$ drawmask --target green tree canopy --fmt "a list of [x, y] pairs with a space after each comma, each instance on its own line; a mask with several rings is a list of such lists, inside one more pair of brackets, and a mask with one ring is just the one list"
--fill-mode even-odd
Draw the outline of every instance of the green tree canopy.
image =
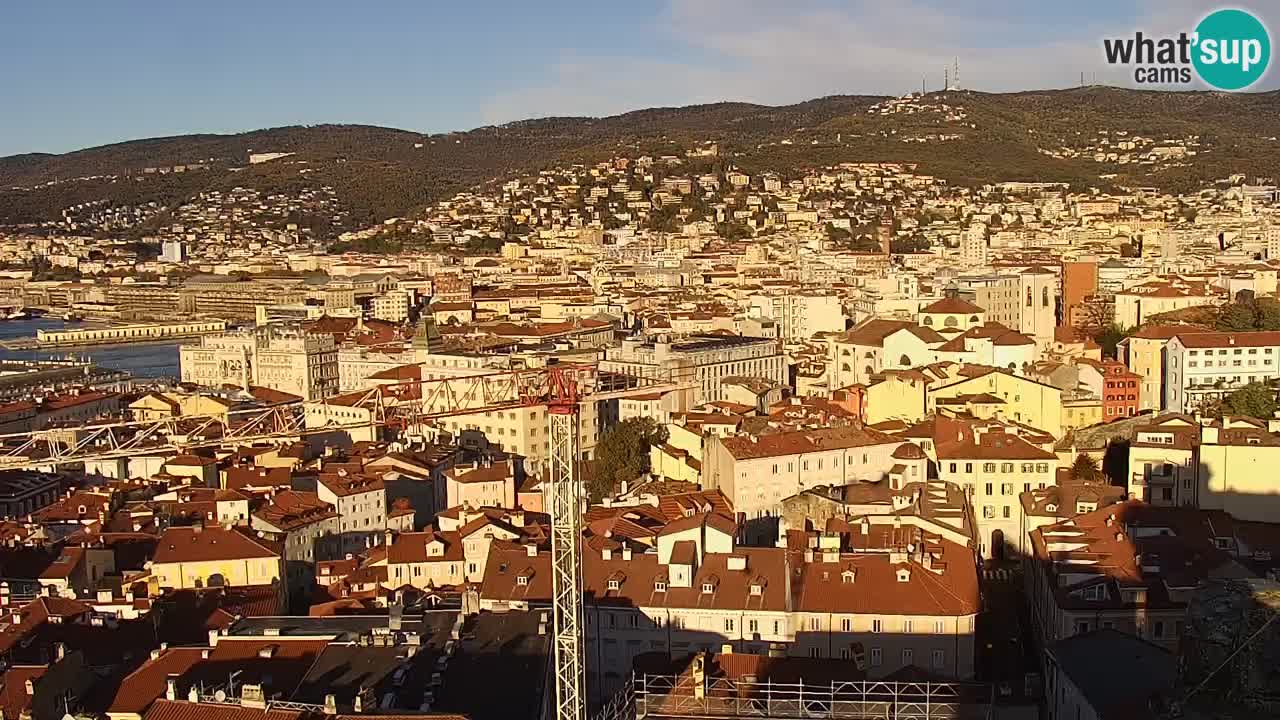
[[1081, 452], [1074, 461], [1070, 469], [1070, 475], [1073, 481], [1084, 483], [1098, 483], [1103, 481], [1103, 476], [1099, 468], [1098, 462], [1091, 456]]
[[666, 441], [668, 436], [667, 429], [650, 418], [635, 418], [620, 422], [603, 435], [595, 449], [595, 454], [586, 483], [586, 488], [591, 502], [598, 502], [608, 494], [616, 490], [623, 482], [632, 483], [649, 470], [649, 451], [652, 446]]
[[1240, 415], [1263, 419], [1272, 418], [1277, 408], [1276, 393], [1266, 386], [1260, 383], [1250, 383], [1232, 393], [1223, 399], [1221, 405], [1222, 413], [1230, 415]]

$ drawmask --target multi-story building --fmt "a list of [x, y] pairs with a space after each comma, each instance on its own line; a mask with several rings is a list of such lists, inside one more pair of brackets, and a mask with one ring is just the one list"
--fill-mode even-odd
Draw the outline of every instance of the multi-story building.
[[653, 341], [630, 339], [624, 340], [621, 347], [608, 349], [600, 365], [600, 370], [660, 379], [693, 386], [691, 402], [695, 405], [724, 399], [720, 385], [722, 378], [738, 376], [759, 377], [784, 385], [788, 382], [786, 358], [777, 340], [745, 337], [697, 336], [677, 341], [661, 336]]
[[1032, 531], [1025, 583], [1041, 641], [1047, 644], [1102, 628], [1137, 636], [1176, 653], [1182, 638], [1187, 606], [1200, 582], [1211, 577], [1247, 577], [1252, 574], [1224, 549], [1236, 547], [1231, 516], [1192, 509], [1151, 506], [1136, 499], [1091, 511]]
[[960, 258], [964, 264], [979, 267], [987, 264], [988, 248], [988, 230], [986, 225], [981, 223], [973, 223], [960, 237]]
[[[657, 652], [677, 659], [695, 652], [732, 647], [732, 652], [865, 661], [868, 676], [881, 679], [909, 667], [922, 667], [939, 677], [966, 679], [974, 675], [974, 621], [980, 605], [976, 569], [971, 549], [917, 528], [887, 526], [865, 538], [856, 532], [799, 538], [800, 547], [735, 547], [731, 521], [722, 527], [709, 513], [673, 521], [658, 535], [656, 547], [648, 549], [604, 538], [601, 544], [586, 543], [583, 553], [586, 649], [592, 689], [606, 697], [627, 681], [636, 655]], [[494, 542], [479, 593], [481, 609], [495, 610], [546, 607], [551, 598], [550, 555], [531, 546]]]
[[1078, 261], [1076, 262], [1064, 262], [1062, 266], [1062, 324], [1067, 327], [1083, 327], [1089, 319], [1085, 301], [1098, 292], [1098, 263], [1090, 261]]
[[58, 497], [61, 491], [61, 483], [58, 475], [22, 470], [0, 471], [0, 517], [15, 520], [27, 517], [53, 503]]
[[332, 335], [325, 333], [312, 333], [299, 328], [270, 325], [249, 331], [202, 337], [199, 345], [183, 346], [180, 350], [180, 371], [182, 381], [204, 386], [215, 387], [229, 384], [242, 387], [261, 386], [288, 393], [310, 400], [325, 398], [337, 393], [339, 380], [336, 344]]
[[485, 507], [512, 509], [516, 508], [516, 477], [514, 465], [511, 460], [499, 463], [455, 465], [444, 472], [446, 492], [446, 507], [480, 508]]
[[372, 301], [371, 315], [375, 318], [391, 322], [406, 322], [409, 317], [409, 311], [412, 305], [412, 293], [406, 290], [395, 289], [375, 296]]
[[1019, 273], [956, 278], [961, 294], [986, 311], [986, 320], [1000, 324], [1034, 338], [1038, 344], [1045, 345], [1052, 343], [1057, 322], [1057, 308], [1059, 292], [1058, 276], [1053, 272], [1040, 266], [1032, 266]]
[[1022, 493], [1041, 489], [1056, 484], [1058, 461], [1055, 455], [1015, 435], [998, 430], [988, 431], [976, 426], [970, 431], [958, 433], [959, 440], [938, 439], [936, 446], [939, 478], [963, 488], [973, 510], [978, 538], [978, 553], [985, 558], [1001, 560], [1026, 552], [1027, 540], [1023, 532], [1023, 508], [1019, 498]]
[[1138, 397], [1139, 411], [1170, 409], [1165, 407], [1164, 376], [1164, 348], [1175, 335], [1202, 332], [1202, 328], [1179, 325], [1154, 325], [1144, 327], [1124, 338], [1117, 345], [1117, 354], [1130, 370], [1141, 377]]
[[160, 535], [152, 561], [151, 571], [159, 587], [178, 590], [226, 586], [236, 587], [273, 585], [284, 577], [282, 556], [279, 548], [268, 542], [237, 529], [227, 529], [219, 525], [170, 527]]
[[1158, 280], [1134, 286], [1115, 293], [1115, 324], [1126, 330], [1143, 324], [1154, 315], [1190, 307], [1218, 304], [1223, 300], [1223, 294], [1215, 291], [1203, 283], [1194, 283], [1177, 280], [1170, 281]]
[[773, 319], [780, 330], [780, 337], [789, 341], [808, 340], [818, 333], [837, 332], [845, 330], [845, 318], [840, 297], [834, 294], [811, 292], [786, 292], [781, 294], [753, 296], [750, 301], [750, 311], [754, 317]]
[[1165, 408], [1177, 412], [1186, 412], [1198, 409], [1207, 402], [1221, 399], [1248, 383], [1265, 382], [1280, 377], [1280, 332], [1259, 331], [1255, 332], [1210, 332], [1180, 333], [1169, 340], [1165, 350], [1164, 375]]
[[[824, 485], [840, 486], [858, 482], [879, 482], [888, 480], [892, 468], [905, 462], [894, 455], [904, 440], [870, 428], [845, 427], [755, 435], [741, 434], [729, 437], [714, 437], [707, 440], [702, 472], [704, 487], [723, 491], [735, 509], [751, 521], [779, 517], [783, 500], [808, 488]], [[925, 479], [922, 468], [910, 463], [915, 472], [906, 471], [905, 483]], [[773, 530], [760, 522], [761, 533]]]
[[1183, 507], [1225, 511], [1241, 521], [1272, 522], [1280, 511], [1280, 494], [1272, 470], [1280, 461], [1280, 436], [1270, 433], [1264, 420], [1236, 417], [1199, 421], [1188, 415], [1169, 414], [1153, 419], [1149, 425], [1138, 428], [1130, 448], [1127, 480], [1129, 496], [1158, 506]]
[[252, 515], [250, 526], [283, 547], [283, 558], [291, 591], [296, 589], [300, 592], [307, 590], [315, 577], [314, 570], [317, 562], [341, 557], [341, 520], [333, 505], [322, 501], [316, 493], [292, 490], [285, 490], [272, 493], [267, 502], [257, 508]]
[[1102, 376], [1102, 395], [1103, 419], [1107, 421], [1136, 415], [1141, 407], [1141, 388], [1142, 376], [1129, 370], [1123, 363], [1116, 361], [1105, 361], [1099, 364], [1098, 369]]
[[379, 475], [366, 474], [357, 463], [327, 464], [318, 476], [317, 495], [319, 500], [334, 507], [339, 517], [342, 552], [358, 552], [382, 542], [387, 526], [387, 502], [384, 482]]

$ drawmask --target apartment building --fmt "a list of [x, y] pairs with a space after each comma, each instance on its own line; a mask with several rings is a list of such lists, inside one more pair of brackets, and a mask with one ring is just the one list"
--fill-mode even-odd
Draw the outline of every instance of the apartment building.
[[270, 542], [237, 529], [229, 529], [216, 525], [205, 527], [196, 525], [184, 527], [170, 527], [160, 535], [152, 561], [151, 571], [159, 587], [179, 590], [226, 586], [236, 587], [273, 585], [285, 577], [281, 550]]
[[1175, 412], [1192, 412], [1208, 402], [1220, 399], [1249, 383], [1266, 382], [1280, 377], [1280, 332], [1258, 331], [1254, 332], [1214, 332], [1180, 333], [1169, 340], [1165, 350], [1164, 375], [1165, 408]]
[[1117, 345], [1117, 354], [1129, 370], [1140, 377], [1138, 404], [1139, 412], [1151, 410], [1169, 410], [1165, 405], [1164, 374], [1165, 347], [1174, 336], [1200, 332], [1204, 332], [1203, 328], [1179, 325], [1154, 325], [1143, 327], [1121, 340]]
[[788, 363], [777, 340], [745, 337], [695, 336], [675, 341], [663, 335], [652, 341], [630, 338], [623, 341], [621, 347], [606, 349], [604, 358], [600, 363], [600, 370], [660, 379], [693, 386], [691, 402], [695, 405], [724, 399], [720, 381], [727, 377], [759, 377], [780, 384], [787, 384]]
[[788, 341], [798, 341], [807, 340], [819, 333], [844, 331], [846, 323], [841, 298], [834, 294], [811, 292], [788, 291], [778, 294], [752, 296], [749, 302], [748, 313], [752, 318], [766, 318], [775, 321], [779, 329], [779, 337]]
[[385, 485], [380, 475], [365, 473], [358, 463], [332, 463], [323, 467], [318, 477], [316, 493], [319, 500], [334, 507], [339, 517], [342, 552], [360, 552], [381, 542], [387, 527], [387, 503]]
[[516, 475], [513, 461], [455, 465], [444, 472], [446, 495], [446, 507], [480, 508], [485, 507], [514, 509], [516, 505]]
[[1027, 551], [1027, 539], [1023, 532], [1023, 507], [1019, 499], [1020, 494], [1056, 484], [1058, 461], [1056, 455], [1017, 436], [1000, 430], [986, 430], [976, 426], [971, 431], [961, 432], [959, 440], [939, 439], [936, 444], [939, 478], [963, 488], [973, 510], [980, 556], [989, 559], [1002, 560]]
[[326, 333], [312, 333], [299, 328], [271, 325], [252, 330], [202, 337], [199, 345], [185, 345], [180, 348], [180, 372], [182, 381], [208, 387], [234, 385], [244, 388], [259, 386], [292, 394], [311, 401], [325, 398], [337, 393], [339, 379], [336, 347], [334, 337]]
[[282, 547], [286, 573], [291, 590], [306, 591], [315, 577], [314, 569], [317, 562], [340, 558], [343, 552], [341, 540], [341, 519], [334, 506], [321, 500], [317, 493], [294, 490], [272, 491], [266, 501], [253, 512], [249, 526]]
[[1141, 325], [1154, 315], [1190, 307], [1219, 304], [1225, 299], [1224, 295], [1203, 283], [1174, 280], [1157, 280], [1137, 285], [1115, 293], [1115, 324], [1126, 329]]
[[[774, 433], [761, 435], [749, 434], [707, 438], [702, 476], [705, 489], [719, 489], [728, 497], [735, 510], [752, 520], [776, 517], [781, 513], [783, 500], [808, 488], [824, 485], [840, 486], [858, 482], [886, 482], [894, 466], [903, 463], [894, 453], [905, 443], [903, 439], [870, 428], [842, 427]], [[924, 479], [923, 475], [907, 478], [907, 482]]]
[[1178, 414], [1168, 414], [1153, 419], [1150, 424], [1137, 429], [1130, 449], [1128, 471], [1128, 496], [1162, 507], [1191, 507], [1207, 510], [1222, 510], [1243, 521], [1274, 522], [1280, 512], [1280, 486], [1272, 469], [1280, 462], [1280, 436], [1270, 432], [1266, 421], [1241, 416], [1209, 420]]
[[[586, 645], [592, 690], [607, 696], [627, 681], [636, 655], [662, 652], [674, 659], [703, 650], [717, 651], [731, 645], [734, 652], [865, 661], [870, 678], [883, 678], [909, 667], [923, 667], [939, 677], [966, 679], [974, 675], [974, 622], [980, 606], [974, 554], [968, 548], [911, 527], [863, 541], [853, 535], [830, 535], [801, 542], [801, 547], [737, 547], [728, 531], [693, 516], [658, 535], [656, 547], [649, 550], [607, 540], [599, 545], [585, 544], [583, 554]], [[550, 553], [515, 544], [494, 542], [479, 593], [481, 609], [495, 610], [546, 607], [551, 597]]]
[[1042, 642], [1047, 644], [1102, 628], [1126, 633], [1178, 653], [1188, 605], [1200, 582], [1211, 577], [1250, 577], [1253, 573], [1234, 559], [1228, 549], [1237, 547], [1231, 517], [1225, 513], [1182, 508], [1152, 506], [1137, 500], [1128, 500], [1030, 531], [1031, 544], [1025, 579], [1033, 616]]

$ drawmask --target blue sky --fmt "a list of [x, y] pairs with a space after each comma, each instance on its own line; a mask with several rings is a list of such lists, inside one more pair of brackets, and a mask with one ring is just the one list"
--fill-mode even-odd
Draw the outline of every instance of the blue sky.
[[[6, 104], [0, 115], [0, 156], [31, 151], [58, 152], [134, 138], [197, 132], [232, 132], [287, 124], [357, 122], [424, 131], [448, 131], [536, 116], [611, 114], [644, 107], [730, 100], [783, 104], [836, 93], [900, 93], [918, 88], [925, 72], [932, 88], [941, 85], [942, 66], [958, 55], [965, 87], [999, 91], [1075, 85], [1081, 71], [1096, 72], [1099, 83], [1130, 85], [1127, 74], [1106, 68], [1101, 59], [1102, 37], [1186, 29], [1217, 3], [1194, 0], [1083, 0], [1067, 3], [982, 0], [718, 0], [457, 2], [441, 0], [268, 0], [197, 3], [140, 0], [8, 3], [0, 52], [0, 87]], [[1280, 73], [1271, 72], [1263, 85], [1273, 88]]]

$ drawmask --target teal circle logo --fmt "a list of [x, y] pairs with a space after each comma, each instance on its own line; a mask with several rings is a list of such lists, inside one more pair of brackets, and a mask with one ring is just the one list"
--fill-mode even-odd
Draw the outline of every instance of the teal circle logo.
[[1267, 69], [1270, 57], [1270, 38], [1264, 25], [1250, 13], [1237, 9], [1222, 9], [1209, 14], [1196, 26], [1192, 60], [1199, 77], [1208, 85], [1221, 90], [1238, 90], [1246, 88], [1260, 79]]

